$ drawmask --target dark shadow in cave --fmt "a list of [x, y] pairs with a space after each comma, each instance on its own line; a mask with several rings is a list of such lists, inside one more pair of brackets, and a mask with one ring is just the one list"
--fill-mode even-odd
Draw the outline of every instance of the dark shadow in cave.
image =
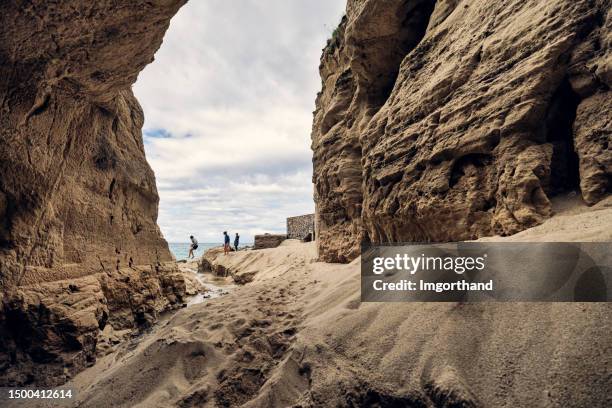
[[574, 148], [573, 131], [573, 126], [580, 99], [579, 95], [574, 92], [566, 76], [552, 96], [546, 117], [545, 129], [546, 135], [546, 142], [553, 144], [553, 153], [551, 161], [551, 168], [550, 181], [545, 191], [551, 196], [571, 191], [579, 191], [579, 160]]

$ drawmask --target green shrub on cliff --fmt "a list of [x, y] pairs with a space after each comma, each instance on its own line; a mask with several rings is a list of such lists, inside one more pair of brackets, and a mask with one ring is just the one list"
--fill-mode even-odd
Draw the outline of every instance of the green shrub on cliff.
[[330, 38], [328, 38], [325, 50], [326, 51], [331, 53], [340, 46], [340, 37], [344, 30], [346, 22], [346, 15], [344, 14], [341, 18], [340, 22], [333, 31]]

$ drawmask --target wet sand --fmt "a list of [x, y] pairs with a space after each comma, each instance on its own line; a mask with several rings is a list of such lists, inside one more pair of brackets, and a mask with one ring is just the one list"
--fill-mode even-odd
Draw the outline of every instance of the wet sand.
[[187, 307], [202, 303], [208, 300], [217, 298], [221, 296], [227, 295], [230, 291], [236, 287], [233, 281], [230, 277], [219, 277], [209, 273], [205, 274], [198, 273], [198, 264], [196, 260], [178, 264], [180, 269], [184, 271], [192, 274], [203, 289], [200, 293], [190, 297], [187, 302]]

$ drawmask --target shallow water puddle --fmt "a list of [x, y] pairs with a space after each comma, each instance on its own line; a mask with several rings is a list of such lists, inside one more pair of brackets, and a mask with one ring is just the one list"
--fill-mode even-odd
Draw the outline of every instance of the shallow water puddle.
[[227, 278], [223, 277], [217, 277], [209, 273], [201, 274], [194, 267], [186, 266], [185, 269], [193, 273], [197, 280], [206, 288], [206, 292], [189, 297], [187, 301], [187, 307], [204, 302], [207, 300], [216, 298], [228, 294], [236, 285]]

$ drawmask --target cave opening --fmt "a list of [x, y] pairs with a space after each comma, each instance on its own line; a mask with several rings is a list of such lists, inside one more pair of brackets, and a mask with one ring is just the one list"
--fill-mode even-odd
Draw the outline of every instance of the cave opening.
[[364, 73], [371, 81], [368, 87], [369, 100], [375, 105], [382, 106], [388, 99], [395, 85], [403, 59], [419, 44], [425, 35], [428, 24], [436, 2], [431, 0], [426, 0], [419, 2], [404, 1], [400, 9], [404, 17], [399, 22], [398, 32], [394, 37], [398, 39], [397, 43], [390, 43], [386, 36], [380, 43], [372, 47], [373, 51], [377, 49], [382, 55], [378, 55], [373, 62], [371, 58], [367, 74]]
[[552, 96], [546, 118], [545, 131], [546, 142], [552, 144], [553, 150], [550, 167], [550, 181], [548, 185], [547, 193], [551, 196], [573, 191], [579, 192], [579, 159], [574, 147], [573, 132], [573, 126], [576, 116], [577, 108], [580, 102], [580, 97], [573, 90], [569, 81], [566, 76]]

